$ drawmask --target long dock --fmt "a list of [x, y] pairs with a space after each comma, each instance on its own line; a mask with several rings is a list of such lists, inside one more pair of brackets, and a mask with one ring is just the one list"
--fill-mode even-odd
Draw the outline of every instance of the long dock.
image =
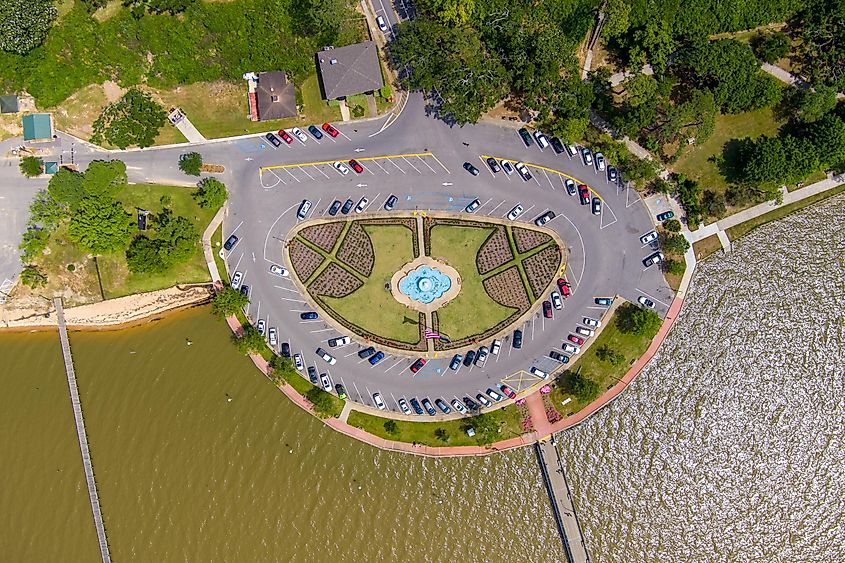
[[75, 424], [83, 463], [89, 497], [98, 539], [99, 546], [103, 563], [110, 563], [111, 560], [93, 470], [75, 374], [63, 311], [62, 300], [58, 297], [53, 300], [56, 310], [62, 351], [74, 415]]
[[535, 444], [535, 450], [552, 506], [555, 519], [567, 558], [570, 563], [589, 563], [590, 559], [586, 547], [562, 462], [552, 435], [551, 439]]

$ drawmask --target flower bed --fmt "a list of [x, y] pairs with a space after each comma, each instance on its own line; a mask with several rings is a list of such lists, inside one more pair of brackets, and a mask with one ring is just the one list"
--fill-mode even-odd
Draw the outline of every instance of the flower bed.
[[331, 263], [325, 268], [309, 286], [309, 291], [315, 295], [321, 295], [331, 297], [344, 297], [352, 293], [362, 286], [363, 282], [354, 275], [335, 263]]
[[359, 221], [354, 221], [351, 225], [336, 255], [338, 260], [351, 267], [360, 273], [365, 276], [369, 276], [372, 272], [375, 257], [372, 242]]
[[547, 286], [554, 278], [558, 272], [561, 264], [561, 251], [557, 245], [553, 245], [522, 261], [532, 291], [538, 298], [543, 294]]
[[485, 290], [493, 300], [505, 306], [515, 308], [521, 310], [527, 310], [530, 306], [530, 301], [516, 266], [513, 266], [484, 280], [483, 283]]
[[514, 227], [512, 230], [518, 253], [524, 253], [530, 250], [548, 242], [552, 239], [548, 234], [535, 230], [518, 227]]
[[323, 256], [298, 239], [294, 239], [290, 244], [289, 249], [291, 263], [294, 270], [304, 284], [323, 262]]
[[514, 258], [509, 242], [507, 234], [503, 226], [498, 226], [495, 231], [491, 234], [479, 250], [476, 261], [478, 272], [483, 275], [508, 262]]
[[315, 225], [302, 229], [299, 234], [303, 239], [307, 240], [328, 253], [333, 249], [344, 227], [344, 222], [334, 222]]

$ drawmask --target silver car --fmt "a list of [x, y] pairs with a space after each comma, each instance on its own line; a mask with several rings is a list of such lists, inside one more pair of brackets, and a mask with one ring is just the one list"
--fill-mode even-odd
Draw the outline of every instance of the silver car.
[[303, 131], [297, 127], [293, 127], [291, 131], [295, 137], [296, 136], [303, 144], [307, 141], [307, 137]]
[[513, 207], [511, 211], [508, 213], [507, 218], [512, 221], [517, 219], [524, 211], [522, 204], [518, 204]]
[[242, 272], [240, 271], [236, 271], [233, 276], [231, 282], [231, 287], [234, 289], [238, 289], [240, 286], [243, 276]]
[[312, 203], [308, 199], [304, 199], [300, 205], [297, 212], [297, 216], [300, 220], [305, 219], [311, 207]]

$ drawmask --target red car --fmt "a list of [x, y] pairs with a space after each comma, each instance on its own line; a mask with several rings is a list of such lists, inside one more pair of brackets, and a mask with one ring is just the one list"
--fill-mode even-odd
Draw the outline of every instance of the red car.
[[585, 339], [581, 337], [577, 336], [573, 334], [569, 334], [568, 339], [569, 341], [576, 344], [580, 346], [583, 346], [585, 342]]
[[321, 128], [333, 138], [337, 137], [339, 133], [332, 125], [328, 123], [324, 123]]
[[513, 399], [516, 397], [516, 393], [506, 385], [501, 383], [497, 385], [499, 388], [508, 398]]
[[546, 300], [547, 301], [543, 301], [542, 307], [543, 309], [543, 314], [545, 318], [552, 318], [553, 314], [552, 305], [550, 301]]
[[279, 135], [287, 144], [291, 144], [293, 142], [293, 138], [284, 130], [279, 130]]
[[571, 290], [569, 282], [564, 278], [559, 278], [557, 281], [557, 285], [563, 297], [566, 298], [571, 295]]
[[587, 205], [590, 203], [590, 199], [589, 190], [588, 186], [581, 184], [578, 188], [579, 195], [580, 199], [582, 205]]
[[414, 362], [411, 366], [410, 369], [413, 373], [417, 373], [427, 362], [424, 358], [420, 358]]
[[363, 172], [363, 168], [361, 164], [356, 160], [355, 159], [351, 159], [350, 161], [349, 159], [349, 164], [357, 174], [358, 172], [359, 174]]

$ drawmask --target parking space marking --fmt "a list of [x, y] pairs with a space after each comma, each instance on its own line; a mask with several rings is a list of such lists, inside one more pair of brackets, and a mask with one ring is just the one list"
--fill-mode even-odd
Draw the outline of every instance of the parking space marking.
[[388, 163], [389, 162], [395, 166], [398, 170], [404, 174], [406, 174], [406, 173], [402, 168], [397, 165], [393, 159], [388, 159]]
[[482, 203], [476, 211], [476, 213], [488, 203], [493, 199], [491, 198], [487, 198], [489, 199]]
[[388, 173], [384, 168], [377, 160], [373, 160], [373, 163], [377, 165], [384, 173], [389, 175], [389, 171]]
[[302, 299], [298, 299], [282, 297], [278, 297], [278, 299], [285, 301], [289, 301], [299, 303], [307, 303]]
[[299, 183], [302, 181], [300, 180], [289, 171], [291, 170], [286, 169], [285, 170], [293, 179]]
[[324, 328], [326, 329], [321, 329], [309, 331], [311, 333], [320, 333], [335, 330], [332, 328]]
[[287, 288], [280, 286], [275, 285], [272, 287], [282, 290], [297, 293], [299, 293], [298, 290], [290, 288]]
[[[388, 160], [418, 157], [418, 158], [427, 157], [433, 158], [448, 172], [448, 168], [444, 167], [432, 152], [424, 152], [422, 153], [409, 153], [386, 155], [367, 157], [354, 157], [359, 162], [365, 162], [381, 160]], [[264, 166], [259, 168], [259, 172], [268, 170], [296, 168], [307, 166], [331, 165], [337, 160], [314, 161]]]
[[417, 168], [409, 161], [404, 157], [402, 157], [403, 162], [404, 161], [416, 171], [420, 174], [422, 174], [422, 172]]
[[296, 167], [312, 180], [314, 179], [313, 177], [300, 166], [298, 167]]
[[543, 170], [543, 172], [553, 191], [556, 190], [556, 189], [550, 178], [545, 170]]
[[[523, 163], [528, 167], [547, 172], [571, 179], [577, 183], [575, 184], [582, 184], [587, 185], [591, 192], [592, 192], [604, 202], [604, 200], [600, 194], [594, 188], [589, 185], [589, 182], [583, 181], [564, 172], [547, 167], [542, 165], [525, 162]], [[483, 158], [487, 158], [492, 155], [482, 155]], [[491, 157], [501, 160], [499, 157], [493, 156]], [[532, 177], [536, 178], [536, 174], [533, 174]], [[591, 169], [595, 172], [595, 168]]]
[[[498, 208], [503, 204], [507, 201], [506, 200], [502, 200], [499, 204], [496, 205], [493, 209], [486, 213], [489, 215], [493, 215]], [[507, 215], [507, 214], [508, 213], [504, 214]]]
[[404, 361], [404, 359], [399, 359], [397, 362], [390, 367], [383, 371], [386, 373], [389, 371], [390, 371], [396, 367]]
[[319, 166], [315, 166], [314, 169], [321, 173], [324, 177], [328, 179], [329, 177]]
[[375, 202], [380, 196], [380, 191], [377, 195], [370, 199], [366, 207], [364, 208], [363, 212], [366, 212]]
[[451, 173], [447, 167], [432, 153], [426, 153], [427, 156], [431, 156], [448, 174], [452, 174]]
[[[601, 220], [600, 230], [615, 224], [618, 220], [614, 213], [609, 205], [605, 203], [602, 207], [602, 212], [600, 216]], [[612, 215], [613, 219], [610, 223], [605, 224], [604, 219], [604, 214], [606, 210]]]
[[431, 170], [431, 172], [436, 173], [435, 169], [430, 166], [421, 156], [417, 156], [417, 158]]

